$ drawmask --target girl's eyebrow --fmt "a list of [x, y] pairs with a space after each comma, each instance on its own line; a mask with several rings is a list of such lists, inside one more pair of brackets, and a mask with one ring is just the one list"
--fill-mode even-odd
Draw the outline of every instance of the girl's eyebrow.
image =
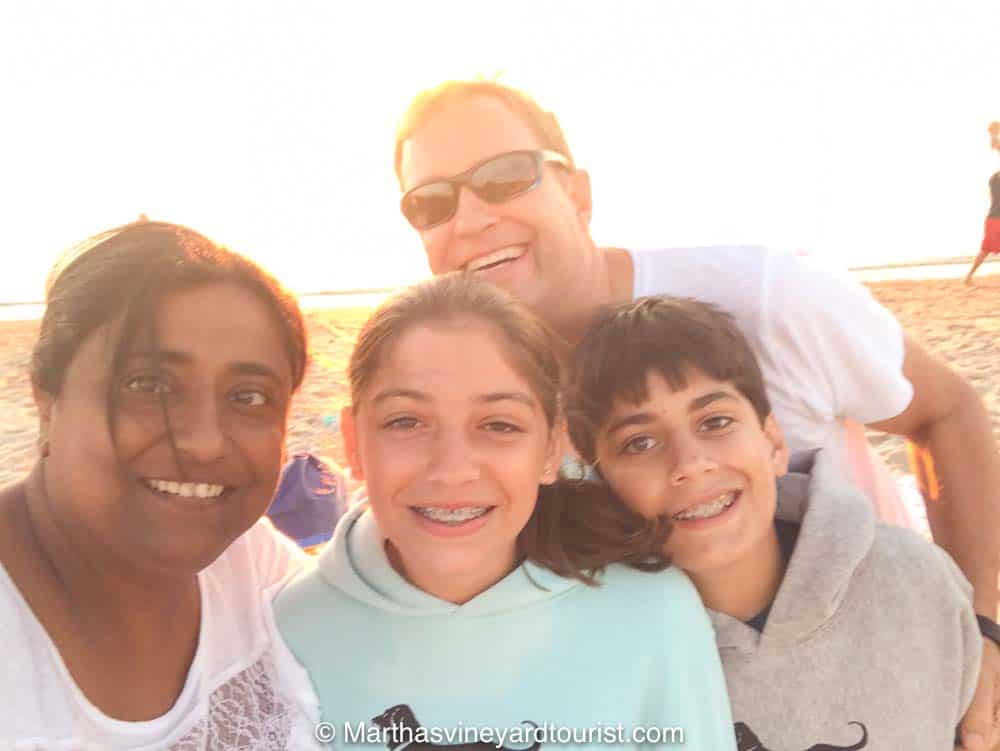
[[533, 408], [536, 404], [536, 400], [531, 395], [521, 392], [494, 392], [481, 395], [478, 400], [488, 403], [511, 400]]
[[[487, 403], [492, 403], [502, 401], [515, 401], [533, 408], [537, 402], [531, 395], [521, 392], [514, 391], [510, 392], [490, 392], [478, 396], [476, 400]], [[397, 388], [389, 388], [378, 393], [373, 399], [373, 404], [378, 404], [392, 398], [407, 398], [424, 402], [431, 401], [430, 395], [415, 389]]]
[[373, 399], [373, 404], [378, 404], [392, 398], [407, 398], [419, 401], [428, 401], [430, 397], [426, 393], [411, 389], [397, 388], [390, 388], [382, 391], [375, 395]]

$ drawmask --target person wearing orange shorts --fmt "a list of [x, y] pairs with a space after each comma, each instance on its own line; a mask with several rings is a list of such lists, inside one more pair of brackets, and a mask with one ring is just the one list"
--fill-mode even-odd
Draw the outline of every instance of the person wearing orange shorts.
[[[991, 206], [985, 221], [984, 235], [980, 250], [965, 278], [965, 283], [970, 286], [973, 275], [989, 254], [1000, 254], [1000, 171], [996, 171], [990, 179]], [[990, 122], [989, 129], [992, 148], [1000, 153], [1000, 121]]]

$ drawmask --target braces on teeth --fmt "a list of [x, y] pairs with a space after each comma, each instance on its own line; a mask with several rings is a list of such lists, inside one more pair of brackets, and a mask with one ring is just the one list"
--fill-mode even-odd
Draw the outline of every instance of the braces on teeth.
[[452, 509], [448, 509], [424, 507], [415, 507], [415, 510], [423, 516], [433, 521], [448, 524], [458, 524], [478, 518], [484, 515], [489, 509], [489, 507], [471, 507]]
[[708, 518], [717, 515], [734, 503], [735, 499], [735, 495], [730, 493], [724, 497], [712, 502], [699, 506], [692, 510], [677, 513], [674, 518], [681, 520]]

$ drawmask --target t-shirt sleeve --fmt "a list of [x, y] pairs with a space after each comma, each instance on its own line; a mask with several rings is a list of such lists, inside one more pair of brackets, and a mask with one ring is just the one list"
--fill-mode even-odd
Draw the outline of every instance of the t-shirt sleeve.
[[788, 388], [800, 392], [805, 400], [830, 410], [829, 418], [850, 418], [862, 423], [871, 423], [891, 418], [901, 413], [912, 399], [913, 387], [903, 374], [904, 340], [902, 328], [890, 312], [877, 302], [866, 288], [843, 271], [823, 268], [804, 257], [785, 253], [770, 254], [763, 272], [760, 319], [762, 340]]

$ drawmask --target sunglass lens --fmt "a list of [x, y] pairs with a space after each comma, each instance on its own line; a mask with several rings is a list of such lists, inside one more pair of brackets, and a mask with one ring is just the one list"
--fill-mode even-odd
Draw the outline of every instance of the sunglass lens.
[[421, 186], [411, 191], [404, 196], [401, 207], [404, 215], [414, 228], [419, 229], [427, 228], [445, 221], [454, 214], [457, 203], [456, 188], [449, 183], [442, 181]]
[[538, 160], [535, 154], [530, 152], [514, 152], [502, 155], [481, 165], [472, 176], [469, 182], [471, 188], [485, 201], [495, 203], [508, 200], [535, 187], [539, 179]]

